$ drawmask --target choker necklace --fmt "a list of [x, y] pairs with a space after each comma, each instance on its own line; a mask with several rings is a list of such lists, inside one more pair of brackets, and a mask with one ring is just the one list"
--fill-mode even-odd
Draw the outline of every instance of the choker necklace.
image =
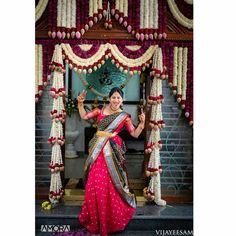
[[119, 110], [121, 108], [116, 109], [112, 109], [111, 105], [109, 105], [109, 110], [113, 112], [115, 112]]

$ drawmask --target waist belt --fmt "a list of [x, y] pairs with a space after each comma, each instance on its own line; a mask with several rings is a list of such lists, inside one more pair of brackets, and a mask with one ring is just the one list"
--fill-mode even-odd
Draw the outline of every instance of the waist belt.
[[117, 133], [116, 132], [112, 133], [111, 133], [104, 131], [97, 131], [96, 134], [97, 136], [102, 137], [113, 137], [117, 135]]

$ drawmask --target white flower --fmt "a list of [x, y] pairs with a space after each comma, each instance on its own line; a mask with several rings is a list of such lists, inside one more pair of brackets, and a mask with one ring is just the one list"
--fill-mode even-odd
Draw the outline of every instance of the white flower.
[[47, 6], [48, 2], [48, 0], [39, 0], [39, 1], [36, 7], [35, 12], [35, 22], [37, 22], [40, 18], [45, 10]]
[[178, 7], [175, 2], [174, 0], [167, 0], [169, 7], [171, 12], [174, 17], [178, 22], [179, 23], [185, 27], [191, 29], [193, 28], [193, 20], [189, 19], [182, 14], [178, 8]]

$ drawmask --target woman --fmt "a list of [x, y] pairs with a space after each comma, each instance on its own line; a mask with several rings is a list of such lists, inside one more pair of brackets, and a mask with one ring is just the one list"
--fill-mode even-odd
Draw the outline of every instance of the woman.
[[135, 195], [129, 191], [127, 176], [124, 164], [124, 156], [125, 148], [123, 140], [117, 135], [124, 126], [132, 136], [137, 138], [143, 130], [145, 123], [145, 116], [143, 112], [139, 116], [140, 123], [136, 129], [133, 125], [129, 114], [123, 111], [121, 107], [123, 100], [123, 93], [121, 89], [116, 87], [109, 92], [109, 105], [105, 106], [101, 109], [96, 108], [87, 114], [83, 104], [86, 95], [86, 91], [83, 91], [78, 97], [78, 107], [81, 118], [87, 120], [85, 119], [97, 118], [98, 123], [97, 127], [97, 131], [93, 138], [89, 144], [89, 154], [85, 164], [85, 195], [82, 210], [78, 217], [81, 224], [91, 233], [98, 233], [102, 236], [118, 231], [124, 230], [124, 229], [131, 219], [135, 211], [136, 205]]

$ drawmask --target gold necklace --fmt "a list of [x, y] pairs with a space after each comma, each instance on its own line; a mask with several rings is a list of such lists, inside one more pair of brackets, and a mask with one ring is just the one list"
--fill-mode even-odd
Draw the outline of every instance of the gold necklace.
[[112, 111], [112, 113], [116, 112], [121, 108], [115, 109], [117, 110], [112, 109], [111, 105], [109, 105], [109, 109], [111, 113]]

